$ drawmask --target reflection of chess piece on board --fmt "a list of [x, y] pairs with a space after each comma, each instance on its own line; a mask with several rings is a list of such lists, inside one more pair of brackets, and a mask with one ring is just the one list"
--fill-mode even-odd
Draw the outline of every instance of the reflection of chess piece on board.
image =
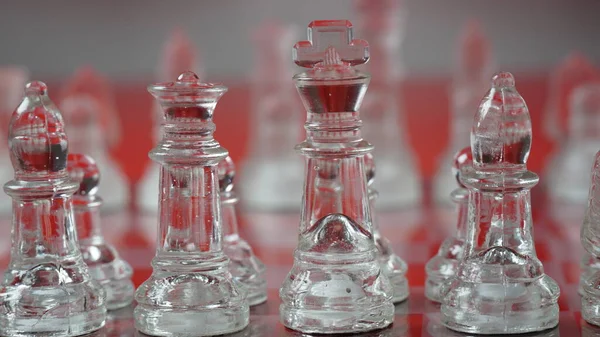
[[90, 157], [82, 154], [70, 153], [68, 159], [67, 168], [71, 178], [79, 183], [79, 188], [72, 197], [74, 217], [76, 225], [80, 249], [82, 253], [84, 261], [88, 266], [90, 274], [106, 291], [106, 306], [108, 310], [118, 309], [129, 305], [133, 299], [134, 286], [131, 280], [133, 271], [130, 265], [120, 257], [115, 248], [106, 242], [102, 234], [101, 227], [100, 209], [103, 203], [103, 199], [96, 195], [101, 176], [99, 169], [94, 160]]
[[537, 258], [534, 241], [530, 191], [538, 182], [538, 176], [527, 169], [527, 160], [531, 149], [532, 129], [530, 116], [525, 102], [515, 88], [515, 81], [511, 73], [503, 72], [493, 76], [491, 88], [483, 99], [475, 116], [471, 132], [471, 143], [473, 166], [461, 170], [460, 180], [469, 190], [469, 218], [465, 248], [455, 276], [443, 285], [441, 311], [443, 324], [453, 330], [475, 334], [511, 334], [537, 332], [556, 327], [559, 317], [558, 299], [560, 292], [557, 283], [545, 273], [541, 261]]
[[[197, 54], [194, 46], [192, 42], [181, 28], [178, 28], [173, 31], [163, 47], [162, 55], [157, 75], [159, 81], [169, 81], [176, 77], [181, 73], [185, 71], [194, 71], [201, 79], [203, 75], [197, 60]], [[146, 213], [156, 213], [158, 208], [158, 187], [160, 166], [151, 161], [147, 166], [143, 175], [136, 187], [136, 204], [139, 209]], [[153, 122], [153, 140], [156, 144], [161, 138], [161, 131], [162, 111], [158, 103], [154, 102], [152, 114]]]
[[302, 124], [299, 102], [293, 86], [289, 80], [292, 76], [289, 45], [293, 44], [295, 35], [293, 27], [267, 21], [254, 32], [253, 39], [255, 55], [254, 68], [250, 78], [252, 98], [250, 144], [248, 159], [242, 166], [240, 184], [240, 190], [242, 194], [242, 204], [246, 209], [268, 211], [284, 211], [297, 210], [302, 194], [302, 163], [292, 150], [299, 139]]
[[295, 148], [306, 157], [304, 190], [297, 248], [294, 254], [294, 264], [280, 289], [280, 320], [286, 327], [306, 333], [356, 333], [384, 328], [392, 323], [394, 317], [393, 292], [389, 279], [381, 270], [378, 251], [374, 239], [364, 163], [365, 156], [374, 147], [362, 138], [359, 109], [369, 82], [369, 76], [356, 70], [354, 66], [366, 63], [369, 58], [368, 42], [352, 38], [352, 24], [347, 20], [312, 21], [308, 27], [308, 41], [296, 42], [293, 57], [296, 64], [309, 69], [294, 76], [294, 81], [306, 109], [306, 139]]
[[456, 186], [456, 179], [451, 171], [453, 158], [455, 153], [469, 144], [469, 134], [473, 119], [480, 101], [488, 86], [489, 79], [492, 75], [495, 67], [491, 54], [488, 40], [484, 33], [478, 21], [471, 21], [465, 27], [460, 37], [460, 44], [458, 52], [458, 60], [456, 70], [454, 74], [450, 90], [450, 109], [451, 107], [449, 138], [448, 145], [438, 164], [438, 169], [434, 179], [434, 193], [436, 203], [451, 206], [452, 201], [451, 195]]
[[385, 210], [418, 205], [421, 201], [422, 193], [421, 179], [414, 154], [408, 142], [401, 99], [399, 99], [399, 86], [404, 69], [400, 52], [404, 34], [405, 9], [399, 0], [365, 0], [356, 2], [361, 37], [369, 41], [370, 55], [372, 61], [364, 66], [371, 76], [369, 90], [366, 94], [361, 109], [364, 124], [362, 129], [365, 136], [375, 147], [374, 156], [378, 172], [374, 187], [379, 193], [378, 208]]
[[[27, 81], [29, 74], [26, 68], [15, 66], [0, 66], [0, 121], [2, 125], [0, 125], [0, 139], [5, 140], [7, 135], [9, 121], [13, 112], [18, 105], [23, 96], [23, 89]], [[10, 181], [13, 177], [13, 169], [8, 160], [0, 160], [0, 181]], [[12, 202], [10, 197], [4, 193], [0, 193], [0, 214], [9, 214], [12, 208]], [[8, 158], [8, 148], [3, 140], [0, 144], [0, 158]]]
[[582, 208], [586, 200], [589, 184], [589, 169], [592, 165], [594, 156], [599, 147], [600, 135], [600, 70], [596, 69], [581, 56], [575, 54], [566, 60], [566, 64], [558, 70], [572, 70], [570, 74], [558, 72], [553, 80], [557, 81], [557, 89], [553, 94], [557, 96], [551, 101], [553, 109], [549, 111], [548, 130], [558, 143], [558, 148], [554, 153], [547, 169], [548, 176], [546, 182], [551, 199], [556, 205], [580, 205]]
[[74, 153], [84, 153], [93, 157], [101, 171], [103, 178], [99, 186], [99, 191], [105, 198], [103, 212], [115, 212], [127, 208], [130, 193], [128, 180], [118, 163], [111, 157], [110, 148], [116, 146], [120, 138], [120, 124], [114, 103], [114, 99], [110, 86], [104, 78], [93, 69], [89, 67], [83, 67], [78, 70], [63, 90], [60, 106], [66, 125], [66, 129], [70, 142], [70, 151]]
[[91, 278], [79, 248], [72, 208], [72, 196], [80, 184], [70, 179], [67, 170], [67, 158], [68, 142], [62, 117], [49, 97], [46, 85], [41, 82], [31, 82], [26, 86], [24, 99], [12, 115], [9, 127], [9, 145], [11, 162], [14, 168], [14, 179], [4, 185], [4, 191], [13, 198], [13, 222], [11, 259], [0, 288], [0, 336], [70, 336], [83, 335], [99, 329], [106, 323], [105, 290]]

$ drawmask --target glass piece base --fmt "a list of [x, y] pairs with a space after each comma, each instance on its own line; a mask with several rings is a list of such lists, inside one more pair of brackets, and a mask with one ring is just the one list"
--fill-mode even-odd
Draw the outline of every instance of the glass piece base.
[[4, 336], [27, 337], [66, 337], [84, 335], [100, 329], [105, 325], [106, 311], [104, 307], [96, 308], [96, 309], [73, 315], [66, 314], [66, 316], [60, 317], [55, 317], [51, 314], [38, 317], [16, 317], [11, 318], [7, 315], [0, 315], [0, 335]]
[[396, 255], [394, 254], [384, 256], [380, 256], [379, 259], [380, 266], [383, 273], [389, 280], [393, 290], [392, 303], [399, 303], [407, 299], [409, 295], [409, 288], [406, 276], [407, 267], [405, 262]]
[[481, 334], [519, 334], [546, 330], [554, 327], [558, 324], [559, 310], [557, 303], [559, 292], [557, 284], [546, 275], [529, 282], [498, 284], [465, 282], [460, 280], [454, 280], [449, 286], [449, 291], [445, 293], [444, 300], [441, 307], [442, 323], [448, 328], [459, 332]]
[[[434, 256], [433, 258], [429, 260], [425, 267], [427, 278], [425, 284], [425, 295], [428, 300], [438, 303], [441, 303], [443, 296], [443, 286], [449, 278], [455, 275], [457, 267], [458, 260], [445, 258], [444, 256], [456, 256], [456, 254], [452, 254], [452, 249], [455, 248], [454, 252], [458, 251], [458, 247], [462, 250], [462, 243], [457, 240], [447, 240], [440, 249], [439, 255]], [[450, 243], [447, 246], [446, 243]]]
[[209, 308], [202, 310], [196, 310], [192, 308], [177, 309], [169, 308], [159, 308], [142, 305], [138, 305], [134, 311], [136, 329], [145, 334], [153, 336], [180, 337], [184, 337], [213, 336], [236, 332], [244, 329], [249, 324], [249, 310], [247, 306], [230, 307], [222, 308]]
[[254, 254], [252, 249], [246, 241], [238, 238], [239, 239], [224, 242], [223, 249], [224, 253], [230, 258], [229, 269], [235, 280], [243, 286], [247, 294], [247, 301], [250, 306], [261, 304], [267, 300], [267, 285], [265, 277], [265, 266]]
[[135, 288], [131, 280], [128, 277], [127, 279], [117, 280], [111, 280], [107, 282], [100, 282], [107, 294], [106, 299], [106, 306], [107, 310], [114, 310], [126, 307], [132, 303]]
[[356, 333], [382, 329], [390, 325], [393, 321], [394, 307], [392, 304], [388, 303], [383, 305], [366, 308], [357, 304], [355, 307], [345, 307], [342, 309], [333, 311], [320, 309], [315, 310], [304, 308], [297, 308], [289, 307], [284, 304], [280, 305], [280, 319], [283, 325], [291, 329], [306, 333], [334, 334], [349, 333]]

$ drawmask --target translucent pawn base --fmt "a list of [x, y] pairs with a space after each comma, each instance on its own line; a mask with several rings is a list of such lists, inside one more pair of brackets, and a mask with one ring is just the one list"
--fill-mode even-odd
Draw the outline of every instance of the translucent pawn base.
[[134, 317], [136, 329], [145, 334], [155, 336], [212, 336], [240, 331], [249, 324], [249, 308], [245, 299], [245, 294], [239, 291], [228, 270], [228, 260], [221, 252], [212, 254], [181, 254], [177, 257], [170, 253], [168, 258], [155, 258], [152, 263], [154, 270], [153, 275], [136, 290], [135, 298], [138, 304], [134, 311]]
[[393, 290], [392, 303], [399, 303], [407, 299], [409, 295], [409, 290], [408, 281], [406, 277], [407, 267], [406, 263], [399, 257], [393, 253], [389, 241], [381, 236], [378, 230], [374, 235], [377, 248], [380, 253], [380, 255], [378, 259], [382, 272], [389, 280]]
[[440, 303], [443, 298], [442, 292], [444, 291], [443, 286], [446, 282], [449, 279], [455, 275], [457, 270], [459, 258], [459, 254], [462, 254], [464, 242], [453, 237], [452, 237], [445, 240], [436, 255], [426, 263], [425, 269], [427, 277], [425, 284], [425, 294], [426, 298], [434, 302]]
[[558, 324], [559, 316], [559, 309], [557, 302], [559, 292], [557, 284], [549, 277], [544, 275], [530, 282], [496, 284], [473, 282], [467, 282], [456, 279], [449, 285], [450, 291], [445, 293], [444, 302], [441, 307], [442, 323], [450, 329], [465, 333], [486, 334], [519, 334], [546, 330], [554, 327]]
[[389, 210], [414, 206], [419, 205], [422, 198], [422, 190], [421, 181], [413, 166], [398, 158], [392, 158], [378, 157], [375, 155], [377, 167], [377, 178], [374, 183], [373, 188], [378, 191], [379, 195], [377, 202], [377, 209], [384, 210]]
[[587, 282], [591, 280], [595, 273], [600, 271], [600, 259], [596, 258], [590, 254], [586, 251], [584, 251], [582, 256], [580, 265], [581, 271], [580, 280], [579, 282], [578, 293], [583, 296], [585, 293], [584, 289]]
[[289, 160], [275, 159], [268, 159], [260, 161], [255, 160], [250, 162], [244, 167], [243, 176], [240, 181], [242, 181], [241, 196], [245, 207], [250, 209], [270, 211], [296, 211], [302, 198], [304, 171], [302, 163], [295, 157]]
[[[296, 253], [296, 262], [280, 291], [282, 302], [280, 306], [280, 321], [288, 328], [306, 333], [352, 333], [363, 332], [385, 328], [392, 323], [394, 315], [394, 307], [391, 300], [391, 290], [387, 279], [379, 277], [380, 271], [375, 261], [358, 263], [346, 263], [323, 265], [324, 260], [334, 260], [340, 257], [318, 255], [305, 253]], [[365, 255], [352, 257], [347, 255], [344, 259], [364, 260]]]
[[581, 311], [582, 317], [586, 322], [600, 327], [600, 271], [596, 271], [584, 283], [581, 304]]
[[247, 294], [247, 303], [251, 306], [263, 303], [267, 300], [267, 285], [265, 277], [265, 266], [254, 254], [247, 242], [239, 238], [231, 240], [225, 238], [223, 246], [223, 251], [230, 259], [229, 269], [232, 275], [244, 288]]

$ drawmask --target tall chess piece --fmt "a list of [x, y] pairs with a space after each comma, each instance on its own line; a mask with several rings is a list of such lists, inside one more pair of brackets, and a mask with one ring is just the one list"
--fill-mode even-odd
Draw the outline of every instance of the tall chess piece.
[[378, 225], [375, 208], [375, 203], [378, 198], [378, 191], [372, 187], [375, 180], [375, 162], [372, 154], [368, 153], [365, 157], [365, 168], [367, 180], [368, 194], [372, 217], [372, 228], [375, 244], [378, 250], [378, 258], [382, 272], [389, 279], [393, 289], [393, 303], [399, 303], [407, 299], [409, 295], [409, 289], [408, 282], [406, 275], [408, 268], [406, 262], [393, 252], [392, 246], [388, 239], [381, 234]]
[[60, 108], [66, 123], [66, 131], [70, 141], [70, 151], [74, 153], [84, 153], [93, 157], [102, 172], [103, 178], [99, 186], [99, 190], [106, 198], [102, 211], [117, 212], [127, 208], [129, 200], [129, 182], [119, 165], [111, 156], [110, 149], [118, 146], [120, 137], [120, 123], [114, 101], [114, 95], [107, 80], [90, 67], [83, 67], [78, 69], [63, 91]]
[[76, 230], [73, 217], [71, 197], [80, 184], [70, 179], [66, 169], [68, 141], [64, 131], [62, 116], [47, 94], [47, 86], [41, 82], [30, 82], [26, 86], [24, 99], [13, 113], [9, 127], [9, 145], [11, 162], [14, 168], [14, 179], [4, 185], [5, 192], [13, 198], [13, 222], [11, 260], [0, 287], [0, 336], [73, 336], [86, 334], [104, 327], [106, 317], [105, 294], [101, 286], [89, 276], [88, 269], [79, 250]]
[[80, 249], [82, 253], [84, 261], [88, 266], [91, 276], [106, 290], [106, 306], [108, 310], [115, 310], [129, 305], [133, 299], [134, 286], [131, 278], [133, 271], [130, 265], [120, 257], [115, 248], [106, 242], [101, 232], [100, 209], [103, 203], [102, 199], [96, 195], [100, 179], [100, 171], [94, 160], [89, 156], [77, 153], [68, 155], [67, 169], [72, 180], [79, 182], [79, 187], [73, 197], [73, 209]]
[[374, 155], [378, 171], [378, 177], [374, 187], [379, 193], [378, 208], [385, 210], [419, 205], [422, 197], [421, 178], [419, 174], [415, 157], [408, 143], [404, 122], [400, 119], [402, 106], [399, 96], [399, 85], [404, 68], [401, 60], [400, 49], [404, 36], [405, 9], [396, 0], [356, 1], [362, 36], [370, 42], [369, 47], [370, 56], [374, 61], [365, 66], [372, 76], [368, 92], [365, 96], [362, 107], [364, 124], [363, 129], [366, 138], [375, 146]]
[[228, 156], [218, 164], [218, 172], [221, 203], [223, 236], [223, 250], [230, 260], [229, 268], [234, 278], [245, 287], [247, 294], [247, 299], [250, 306], [256, 305], [267, 301], [267, 285], [265, 277], [265, 265], [255, 256], [251, 246], [239, 235], [236, 208], [238, 201], [237, 195], [233, 192], [235, 173], [235, 167], [232, 159]]
[[546, 330], [558, 324], [559, 309], [557, 303], [560, 291], [556, 282], [545, 274], [542, 264], [536, 256], [532, 228], [530, 189], [538, 183], [538, 176], [527, 169], [526, 164], [530, 151], [532, 135], [531, 121], [526, 104], [515, 88], [514, 78], [510, 73], [502, 72], [493, 76], [491, 89], [483, 99], [475, 117], [471, 133], [471, 144], [473, 159], [473, 168], [465, 167], [460, 177], [461, 182], [469, 189], [469, 223], [465, 248], [455, 277], [444, 286], [441, 310], [443, 324], [450, 329], [473, 334], [515, 334]]
[[296, 210], [302, 194], [303, 175], [301, 161], [290, 150], [299, 141], [302, 122], [299, 103], [294, 88], [288, 80], [293, 76], [289, 62], [290, 54], [289, 46], [294, 42], [295, 35], [292, 27], [268, 21], [261, 25], [254, 35], [255, 64], [251, 79], [252, 111], [249, 154], [248, 159], [243, 165], [241, 183], [242, 203], [246, 209], [264, 211], [287, 211]]
[[585, 204], [589, 183], [589, 169], [593, 164], [593, 159], [598, 147], [600, 139], [600, 78], [598, 82], [583, 84], [573, 89], [570, 98], [568, 128], [566, 136], [560, 144], [559, 152], [552, 161], [549, 171], [548, 186], [550, 194], [555, 201], [568, 204], [583, 205]]
[[[6, 139], [7, 129], [12, 112], [19, 104], [22, 97], [23, 90], [30, 74], [26, 68], [17, 66], [0, 66], [0, 139]], [[0, 181], [7, 181], [13, 179], [13, 168], [8, 160], [2, 160], [0, 163]], [[0, 192], [0, 215], [9, 215], [12, 209], [12, 199], [6, 194]], [[6, 158], [9, 156], [9, 151], [4, 142], [0, 143], [0, 158]]]
[[460, 38], [460, 45], [456, 70], [454, 74], [450, 90], [450, 105], [451, 109], [449, 137], [449, 144], [439, 163], [438, 171], [434, 179], [434, 191], [436, 203], [451, 205], [453, 200], [450, 196], [456, 186], [456, 177], [449, 168], [452, 164], [455, 153], [469, 144], [469, 132], [473, 120], [473, 116], [488, 85], [489, 79], [493, 74], [495, 65], [491, 55], [489, 43], [478, 21], [471, 21], [466, 25]]
[[469, 194], [468, 190], [460, 180], [461, 172], [462, 168], [472, 166], [472, 153], [470, 147], [466, 147], [456, 153], [454, 159], [452, 167], [452, 171], [459, 186], [451, 193], [451, 199], [455, 202], [457, 210], [457, 222], [455, 234], [445, 239], [439, 248], [437, 254], [428, 261], [425, 268], [427, 276], [425, 287], [425, 296], [430, 300], [434, 302], [441, 302], [443, 297], [441, 293], [445, 282], [456, 275], [457, 268], [462, 258], [465, 247], [465, 242], [467, 237]]
[[[157, 76], [159, 81], [169, 81], [185, 71], [189, 70], [194, 71], [201, 79], [203, 76], [198, 61], [196, 49], [192, 42], [182, 29], [178, 28], [173, 31], [163, 48], [162, 57]], [[157, 213], [158, 207], [158, 201], [155, 195], [158, 195], [160, 166], [153, 162], [147, 166], [143, 175], [136, 188], [136, 202], [137, 208], [148, 214], [153, 214]], [[163, 113], [159, 104], [155, 102], [152, 113], [153, 122], [153, 137], [155, 145], [160, 141], [162, 136], [161, 125], [163, 118]]]
[[305, 169], [306, 175], [299, 231], [299, 240], [294, 256], [294, 264], [280, 290], [280, 320], [286, 327], [306, 333], [353, 333], [384, 328], [392, 322], [394, 313], [391, 284], [380, 268], [377, 248], [374, 243], [372, 223], [365, 175], [364, 158], [374, 147], [362, 139], [359, 109], [369, 82], [369, 76], [356, 70], [353, 66], [365, 63], [370, 58], [367, 41], [352, 39], [352, 25], [348, 20], [335, 21], [312, 21], [308, 27], [308, 41], [299, 41], [293, 48], [293, 58], [297, 65], [308, 68], [306, 72], [293, 76], [296, 86], [307, 111], [306, 139], [295, 148], [307, 157]]
[[213, 336], [241, 330], [249, 324], [249, 311], [245, 291], [240, 291], [228, 268], [229, 260], [223, 251], [222, 225], [217, 164], [226, 158], [229, 153], [212, 137], [216, 127], [212, 120], [215, 106], [227, 89], [223, 85], [202, 83], [194, 73], [188, 71], [181, 74], [175, 82], [150, 85], [147, 90], [157, 99], [163, 111], [163, 138], [149, 154], [153, 161], [161, 164], [159, 194], [159, 221], [157, 251], [152, 263], [153, 273], [136, 291], [135, 298], [138, 304], [134, 312], [136, 328], [143, 333], [155, 336]]

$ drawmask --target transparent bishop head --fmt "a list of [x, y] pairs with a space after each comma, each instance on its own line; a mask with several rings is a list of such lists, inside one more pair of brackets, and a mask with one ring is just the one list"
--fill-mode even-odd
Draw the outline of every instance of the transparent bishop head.
[[251, 246], [239, 235], [236, 208], [238, 202], [238, 198], [233, 190], [235, 174], [235, 167], [232, 158], [228, 156], [218, 164], [219, 189], [220, 189], [223, 234], [223, 250], [230, 260], [229, 268], [234, 278], [244, 286], [247, 293], [247, 298], [249, 305], [256, 305], [267, 301], [267, 286], [265, 276], [265, 265], [255, 256]]
[[79, 242], [79, 246], [85, 262], [88, 266], [90, 275], [102, 285], [106, 292], [106, 306], [108, 310], [112, 310], [124, 307], [130, 304], [133, 299], [134, 286], [131, 278], [133, 271], [130, 265], [120, 257], [115, 248], [104, 240], [101, 230], [100, 208], [104, 201], [96, 195], [100, 179], [100, 171], [94, 160], [89, 156], [76, 153], [68, 155], [67, 169], [72, 180], [79, 182], [79, 188], [73, 197], [73, 209]]
[[581, 267], [582, 272], [580, 278], [579, 292], [582, 296], [582, 317], [588, 322], [595, 325], [600, 325], [600, 192], [600, 151], [596, 154], [591, 174], [591, 180], [587, 205], [581, 231], [581, 243], [585, 250], [582, 258]]
[[422, 197], [421, 179], [414, 154], [408, 142], [405, 128], [405, 117], [402, 106], [400, 90], [401, 77], [404, 70], [401, 53], [401, 44], [404, 37], [405, 7], [399, 0], [361, 0], [355, 2], [361, 36], [369, 41], [369, 50], [371, 61], [363, 66], [372, 76], [368, 92], [365, 96], [361, 109], [364, 124], [362, 130], [366, 138], [375, 146], [374, 153], [378, 174], [374, 187], [379, 192], [378, 208], [382, 210], [394, 210], [418, 205]]
[[68, 143], [61, 114], [47, 95], [47, 86], [41, 82], [30, 82], [26, 86], [24, 99], [12, 115], [9, 127], [9, 145], [11, 161], [14, 169], [14, 179], [5, 184], [4, 190], [13, 200], [13, 221], [11, 258], [0, 288], [0, 334], [8, 336], [72, 336], [85, 334], [103, 327], [106, 318], [105, 293], [101, 286], [89, 276], [88, 269], [79, 250], [75, 225], [73, 219], [71, 195], [78, 189], [79, 183], [70, 180], [66, 169]]
[[355, 65], [364, 64], [370, 58], [367, 41], [353, 39], [351, 22], [342, 21], [313, 21], [308, 28], [309, 41], [300, 41], [293, 47], [293, 57], [296, 64], [309, 69], [305, 72], [294, 76], [296, 86], [307, 112], [305, 127], [307, 138], [295, 148], [307, 157], [302, 213], [299, 231], [299, 241], [295, 253], [293, 266], [280, 290], [280, 319], [285, 326], [306, 333], [349, 333], [379, 329], [389, 325], [393, 318], [392, 289], [388, 278], [382, 273], [378, 260], [378, 252], [374, 242], [363, 157], [374, 148], [361, 137], [359, 111], [370, 77], [354, 69]]
[[379, 261], [382, 271], [388, 278], [392, 284], [393, 292], [393, 302], [398, 303], [403, 301], [408, 298], [409, 293], [408, 282], [406, 278], [406, 273], [408, 268], [406, 262], [394, 253], [390, 241], [382, 235], [377, 224], [377, 219], [375, 209], [375, 203], [378, 197], [378, 192], [372, 187], [375, 180], [375, 163], [372, 153], [365, 154], [365, 167], [367, 182], [369, 199], [372, 217], [372, 229], [375, 242], [379, 255]]
[[562, 143], [558, 152], [552, 161], [547, 185], [552, 198], [559, 204], [565, 204], [584, 205], [589, 187], [588, 168], [593, 165], [593, 159], [598, 147], [600, 139], [600, 81], [583, 84], [573, 89], [570, 96], [568, 127], [568, 135]]
[[456, 186], [456, 181], [451, 169], [455, 153], [469, 144], [469, 131], [471, 127], [474, 114], [479, 104], [496, 66], [490, 51], [490, 44], [479, 22], [472, 20], [466, 24], [459, 39], [455, 71], [450, 89], [450, 103], [451, 113], [450, 118], [449, 143], [439, 162], [439, 167], [434, 179], [434, 190], [436, 203], [443, 205], [453, 205], [453, 199], [449, 197]]
[[502, 334], [525, 333], [545, 330], [557, 326], [559, 310], [557, 302], [560, 291], [556, 282], [546, 275], [535, 251], [531, 210], [530, 189], [538, 183], [538, 176], [527, 169], [526, 164], [530, 152], [532, 135], [531, 121], [526, 104], [515, 88], [515, 81], [510, 73], [502, 72], [493, 76], [491, 88], [483, 99], [475, 117], [471, 133], [473, 167], [463, 169], [460, 180], [469, 190], [469, 220], [463, 256], [458, 266], [456, 277], [444, 286], [441, 310], [443, 324], [451, 329], [467, 333], [486, 334]]
[[180, 75], [176, 81], [151, 85], [147, 89], [157, 100], [163, 112], [163, 138], [149, 154], [151, 159], [160, 165], [158, 231], [156, 254], [152, 262], [153, 274], [136, 290], [135, 299], [138, 304], [134, 311], [135, 327], [143, 333], [155, 336], [211, 336], [239, 331], [249, 324], [249, 310], [245, 293], [233, 279], [228, 267], [229, 260], [223, 251], [223, 237], [217, 164], [229, 154], [213, 137], [216, 125], [212, 122], [215, 105], [228, 88], [217, 84], [202, 83], [192, 71], [186, 71]]
[[451, 172], [458, 184], [450, 196], [456, 205], [457, 213], [456, 232], [444, 240], [435, 256], [428, 261], [425, 268], [427, 276], [425, 287], [425, 294], [428, 299], [435, 302], [441, 302], [443, 284], [455, 275], [460, 261], [463, 255], [467, 232], [468, 220], [468, 199], [469, 193], [467, 189], [460, 180], [461, 171], [463, 168], [472, 166], [472, 153], [470, 147], [466, 147], [455, 154]]

